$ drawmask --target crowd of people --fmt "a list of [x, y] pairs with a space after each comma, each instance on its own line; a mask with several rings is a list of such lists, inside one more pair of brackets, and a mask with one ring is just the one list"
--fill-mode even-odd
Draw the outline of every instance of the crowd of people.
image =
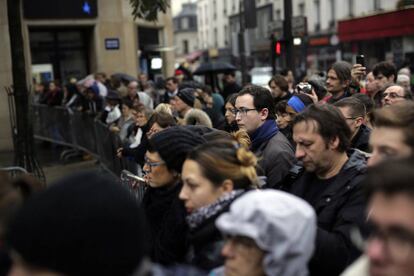
[[143, 177], [146, 188], [142, 202], [138, 202], [118, 181], [95, 172], [76, 173], [61, 180], [42, 191], [38, 189], [21, 189], [22, 185], [2, 178], [4, 191], [0, 192], [0, 246], [1, 260], [11, 275], [242, 275], [380, 276], [410, 276], [414, 271], [414, 104], [411, 88], [411, 74], [408, 68], [397, 69], [391, 62], [380, 62], [369, 71], [364, 66], [341, 61], [333, 64], [326, 73], [309, 76], [295, 83], [290, 73], [273, 75], [267, 87], [237, 84], [234, 72], [224, 73], [222, 91], [216, 91], [193, 80], [175, 76], [165, 79], [165, 89], [157, 89], [144, 73], [137, 80], [123, 81], [112, 76], [108, 81], [103, 73], [66, 85], [62, 91], [52, 82], [46, 91], [43, 86], [36, 87], [35, 102], [51, 105], [63, 105], [71, 109], [88, 113], [104, 123], [122, 139], [123, 146], [117, 149], [117, 156], [134, 159], [138, 167], [134, 173]]

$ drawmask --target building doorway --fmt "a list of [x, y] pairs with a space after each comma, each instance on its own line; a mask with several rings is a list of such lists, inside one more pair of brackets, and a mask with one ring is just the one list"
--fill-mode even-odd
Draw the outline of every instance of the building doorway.
[[72, 78], [80, 79], [84, 77], [90, 72], [89, 59], [89, 49], [90, 39], [92, 36], [92, 28], [64, 29], [29, 28], [30, 45], [32, 65], [49, 65], [52, 69], [52, 74], [44, 74], [47, 76], [53, 75], [55, 80], [59, 80], [62, 84], [66, 83]]

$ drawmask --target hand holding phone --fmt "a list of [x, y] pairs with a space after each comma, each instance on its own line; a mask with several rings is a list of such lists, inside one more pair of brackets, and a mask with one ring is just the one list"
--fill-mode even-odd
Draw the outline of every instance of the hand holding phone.
[[353, 66], [351, 71], [352, 79], [356, 81], [360, 81], [365, 74], [366, 74], [365, 61], [364, 55], [357, 55], [356, 58], [356, 62]]
[[363, 66], [361, 67], [365, 67], [365, 60], [364, 55], [357, 55], [356, 58], [356, 64], [359, 64]]

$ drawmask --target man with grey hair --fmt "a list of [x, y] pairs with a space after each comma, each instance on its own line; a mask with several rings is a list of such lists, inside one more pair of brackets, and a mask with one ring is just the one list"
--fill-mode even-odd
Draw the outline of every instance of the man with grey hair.
[[400, 102], [408, 100], [412, 100], [412, 96], [411, 92], [400, 85], [395, 84], [389, 86], [385, 88], [385, 90], [382, 95], [382, 106], [389, 106], [394, 104]]
[[128, 94], [124, 99], [124, 100], [130, 102], [132, 106], [136, 105], [140, 103], [146, 107], [152, 110], [154, 107], [153, 101], [151, 97], [149, 96], [144, 92], [139, 92], [138, 89], [138, 82], [136, 81], [132, 81], [128, 84], [127, 88], [128, 90]]
[[411, 91], [411, 86], [410, 77], [407, 75], [403, 74], [399, 74], [397, 77], [397, 84], [402, 86], [406, 89], [410, 91]]

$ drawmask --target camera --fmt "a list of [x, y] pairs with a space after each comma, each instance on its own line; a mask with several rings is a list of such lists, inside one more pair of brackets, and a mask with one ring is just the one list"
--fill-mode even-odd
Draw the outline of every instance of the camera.
[[299, 83], [296, 87], [296, 91], [299, 93], [311, 94], [312, 92], [312, 85], [308, 83]]

